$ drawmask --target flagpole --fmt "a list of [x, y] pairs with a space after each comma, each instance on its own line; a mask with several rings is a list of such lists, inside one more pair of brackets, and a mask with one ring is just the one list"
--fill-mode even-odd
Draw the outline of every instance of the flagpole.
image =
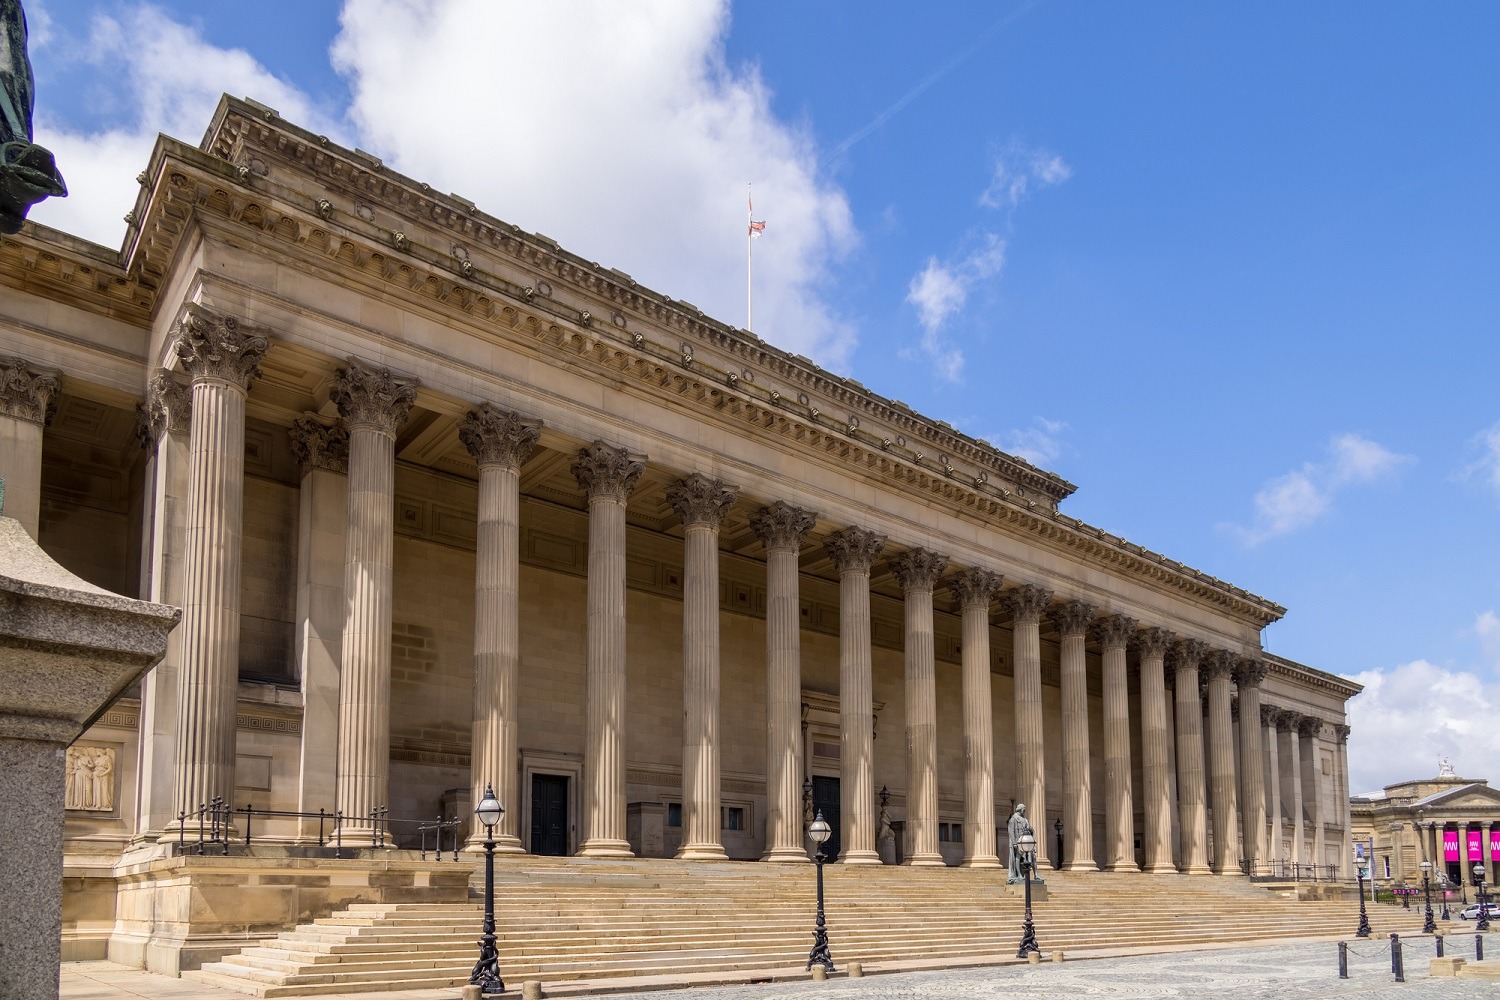
[[753, 332], [753, 283], [752, 279], [753, 233], [749, 225], [753, 220], [753, 203], [750, 196], [751, 184], [747, 183], [747, 324], [746, 328], [747, 332]]

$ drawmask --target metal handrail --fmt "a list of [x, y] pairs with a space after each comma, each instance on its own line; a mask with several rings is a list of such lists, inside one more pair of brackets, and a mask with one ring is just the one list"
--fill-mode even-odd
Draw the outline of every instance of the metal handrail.
[[[199, 855], [205, 854], [208, 846], [219, 845], [221, 855], [228, 856], [231, 843], [231, 817], [241, 817], [243, 824], [243, 836], [236, 839], [248, 848], [252, 845], [256, 831], [255, 819], [318, 819], [317, 847], [333, 847], [335, 858], [341, 858], [345, 842], [344, 831], [346, 816], [341, 810], [330, 812], [322, 807], [317, 812], [258, 808], [251, 803], [231, 809], [222, 797], [216, 796], [195, 810], [178, 812], [178, 853], [187, 854], [191, 845]], [[433, 833], [433, 860], [443, 860], [443, 831], [452, 830], [451, 858], [457, 862], [462, 817], [445, 817], [440, 813], [435, 819], [391, 817], [387, 806], [379, 806], [356, 822], [369, 824], [371, 848], [384, 848], [392, 838], [392, 824], [414, 826], [419, 838], [420, 860], [427, 860], [428, 834]], [[189, 829], [196, 822], [197, 838], [190, 838]], [[332, 820], [331, 844], [327, 823]]]

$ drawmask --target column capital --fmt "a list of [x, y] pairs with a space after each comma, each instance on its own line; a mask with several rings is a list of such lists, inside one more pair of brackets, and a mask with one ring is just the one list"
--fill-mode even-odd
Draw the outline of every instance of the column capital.
[[979, 568], [975, 568], [958, 574], [947, 581], [947, 587], [958, 600], [962, 608], [966, 609], [977, 606], [981, 607], [987, 612], [994, 595], [1001, 589], [1003, 578], [999, 573]]
[[736, 500], [738, 488], [726, 486], [721, 480], [711, 478], [700, 473], [694, 473], [670, 485], [666, 491], [666, 499], [685, 526], [704, 525], [717, 528]]
[[1085, 635], [1096, 614], [1095, 607], [1085, 602], [1074, 600], [1065, 602], [1049, 610], [1049, 617], [1054, 626], [1064, 637]]
[[417, 379], [394, 375], [390, 369], [366, 364], [350, 357], [347, 366], [337, 372], [329, 394], [350, 429], [367, 428], [392, 436], [407, 418], [415, 399], [418, 383]]
[[1308, 739], [1317, 738], [1320, 734], [1324, 724], [1323, 720], [1315, 716], [1305, 715], [1300, 717], [1297, 726], [1298, 735], [1302, 738]]
[[1283, 708], [1278, 710], [1276, 716], [1276, 725], [1279, 731], [1294, 733], [1299, 729], [1303, 716], [1295, 711]]
[[144, 403], [137, 405], [136, 435], [145, 449], [153, 450], [166, 433], [186, 433], [189, 429], [191, 405], [189, 392], [169, 370], [159, 368], [147, 383]]
[[319, 469], [347, 475], [349, 441], [348, 430], [343, 424], [325, 425], [313, 417], [302, 417], [295, 420], [289, 430], [289, 440], [291, 449], [298, 462], [300, 475], [305, 478], [312, 470]]
[[173, 352], [184, 369], [194, 381], [210, 379], [228, 382], [245, 391], [260, 372], [259, 365], [269, 347], [268, 331], [195, 303], [188, 303], [181, 310], [173, 335]]
[[1051, 602], [1052, 592], [1034, 585], [1026, 584], [1003, 593], [1000, 598], [1001, 603], [1011, 614], [1016, 624], [1039, 624], [1042, 615]]
[[540, 435], [541, 422], [525, 418], [516, 412], [502, 409], [484, 401], [464, 416], [458, 431], [461, 441], [480, 467], [495, 465], [518, 470], [534, 452]]
[[1138, 622], [1129, 616], [1115, 614], [1101, 617], [1094, 623], [1093, 632], [1100, 645], [1105, 648], [1122, 648], [1127, 647], [1131, 639], [1136, 633]]
[[1148, 627], [1135, 634], [1134, 641], [1135, 647], [1141, 656], [1164, 656], [1176, 640], [1175, 634], [1169, 629], [1158, 627]]
[[1242, 688], [1254, 687], [1260, 685], [1267, 675], [1267, 664], [1260, 657], [1241, 657], [1235, 668], [1234, 678], [1237, 685]]
[[1281, 709], [1276, 706], [1268, 704], [1262, 704], [1260, 708], [1260, 720], [1262, 725], [1267, 727], [1278, 728]]
[[817, 515], [813, 512], [798, 508], [779, 500], [756, 511], [750, 518], [750, 526], [768, 551], [778, 549], [800, 550], [808, 532], [814, 527]]
[[47, 423], [56, 407], [56, 399], [60, 386], [60, 373], [54, 370], [35, 367], [25, 360], [17, 357], [0, 357], [0, 411], [8, 416], [38, 424]]
[[886, 541], [885, 537], [863, 528], [851, 526], [843, 529], [828, 537], [824, 544], [825, 551], [834, 562], [840, 573], [853, 572], [867, 573], [874, 560], [884, 548]]
[[1335, 724], [1334, 729], [1336, 742], [1340, 745], [1346, 744], [1352, 728], [1346, 724]]
[[1193, 639], [1179, 639], [1170, 649], [1172, 665], [1176, 671], [1196, 670], [1208, 650], [1207, 644], [1201, 640]]
[[915, 547], [888, 560], [887, 567], [896, 577], [904, 591], [925, 590], [930, 591], [946, 569], [949, 560], [948, 556]]
[[625, 503], [644, 470], [644, 459], [631, 454], [626, 448], [609, 445], [601, 440], [592, 443], [579, 451], [571, 466], [571, 471], [587, 498], [591, 501], [597, 498], [613, 499], [621, 503]]
[[1206, 680], [1226, 679], [1230, 678], [1239, 659], [1238, 655], [1224, 649], [1210, 649], [1202, 659], [1202, 671]]

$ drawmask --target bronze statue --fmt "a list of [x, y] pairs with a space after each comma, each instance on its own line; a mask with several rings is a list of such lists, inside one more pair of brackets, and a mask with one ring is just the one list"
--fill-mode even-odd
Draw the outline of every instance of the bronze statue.
[[34, 79], [27, 51], [27, 26], [20, 0], [0, 0], [0, 233], [14, 233], [20, 229], [31, 206], [47, 197], [66, 197], [67, 190], [50, 151], [33, 144]]

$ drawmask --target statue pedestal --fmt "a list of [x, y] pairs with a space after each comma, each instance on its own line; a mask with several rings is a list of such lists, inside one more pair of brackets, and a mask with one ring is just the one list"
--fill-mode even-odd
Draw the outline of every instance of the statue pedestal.
[[890, 837], [876, 840], [876, 850], [883, 865], [893, 865], [897, 864], [895, 837]]
[[[1045, 882], [1032, 881], [1031, 890], [1033, 903], [1048, 901], [1048, 888]], [[1024, 898], [1026, 888], [1023, 882], [1004, 885], [1004, 894], [1007, 896]]]

